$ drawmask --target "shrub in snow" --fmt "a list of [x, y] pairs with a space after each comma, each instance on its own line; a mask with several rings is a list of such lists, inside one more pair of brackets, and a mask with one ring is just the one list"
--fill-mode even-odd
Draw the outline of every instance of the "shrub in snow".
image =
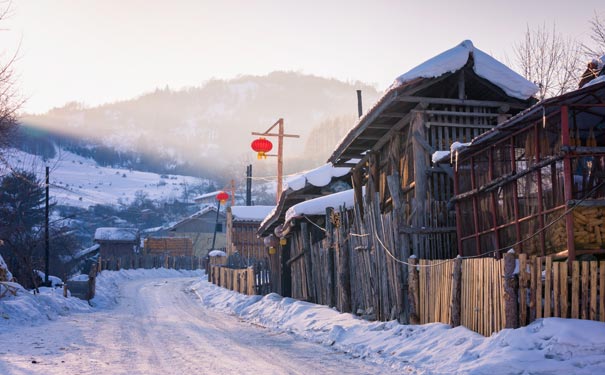
[[4, 282], [10, 281], [14, 278], [9, 270], [7, 265], [1, 255], [0, 256], [0, 281], [6, 281]]

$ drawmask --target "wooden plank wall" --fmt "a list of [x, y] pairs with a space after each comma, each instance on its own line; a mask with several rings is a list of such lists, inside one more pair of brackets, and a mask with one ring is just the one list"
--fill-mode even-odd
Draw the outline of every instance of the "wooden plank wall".
[[404, 279], [403, 266], [398, 260], [402, 259], [402, 247], [396, 218], [391, 213], [380, 214], [379, 196], [376, 192], [373, 199], [365, 205], [363, 221], [361, 218], [359, 209], [355, 209], [355, 216], [348, 240], [350, 244], [350, 284], [352, 312], [380, 320], [390, 320], [397, 319], [406, 323], [404, 303]]

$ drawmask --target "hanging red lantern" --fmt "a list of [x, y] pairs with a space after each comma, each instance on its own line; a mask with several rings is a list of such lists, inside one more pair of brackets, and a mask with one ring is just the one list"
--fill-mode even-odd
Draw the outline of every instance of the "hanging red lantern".
[[226, 204], [224, 203], [229, 199], [229, 195], [225, 192], [223, 190], [216, 195], [216, 199], [222, 204]]
[[266, 153], [270, 151], [271, 151], [272, 147], [273, 147], [272, 143], [268, 140], [262, 137], [260, 137], [252, 142], [251, 145], [252, 149], [256, 152], [257, 152], [257, 157], [259, 160], [262, 159], [266, 159]]

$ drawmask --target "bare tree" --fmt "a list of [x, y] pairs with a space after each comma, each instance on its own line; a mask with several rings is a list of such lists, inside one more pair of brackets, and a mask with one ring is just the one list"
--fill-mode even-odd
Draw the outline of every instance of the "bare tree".
[[541, 99], [559, 95], [577, 88], [577, 83], [582, 71], [581, 50], [581, 44], [571, 38], [567, 38], [557, 32], [554, 23], [551, 29], [544, 25], [534, 29], [527, 28], [524, 39], [519, 43], [515, 45], [516, 62], [525, 78], [537, 84], [540, 88], [537, 99]]
[[[17, 56], [17, 52], [11, 55], [7, 58], [4, 50], [0, 54], [0, 162], [4, 161], [2, 149], [6, 147], [10, 139], [10, 133], [16, 128], [17, 118], [17, 111], [23, 103], [23, 101], [18, 94], [15, 80], [14, 65]], [[11, 5], [10, 1], [0, 1], [0, 23], [10, 14]]]
[[594, 17], [590, 20], [591, 32], [589, 36], [590, 40], [590, 44], [583, 43], [582, 46], [583, 51], [586, 56], [588, 61], [599, 57], [605, 55], [605, 20], [602, 15], [600, 16], [595, 10]]

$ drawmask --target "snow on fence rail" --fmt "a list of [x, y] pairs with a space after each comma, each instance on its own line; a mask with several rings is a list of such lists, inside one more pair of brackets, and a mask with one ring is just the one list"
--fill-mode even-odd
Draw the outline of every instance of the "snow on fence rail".
[[120, 257], [113, 257], [103, 258], [99, 257], [98, 266], [98, 271], [107, 270], [134, 269], [140, 268], [147, 269], [157, 268], [176, 269], [192, 270], [205, 268], [205, 262], [202, 257], [192, 256], [180, 256], [158, 255], [147, 255], [134, 254], [130, 255], [124, 255]]
[[527, 325], [539, 318], [555, 317], [605, 321], [605, 261], [590, 261], [558, 262], [552, 257], [529, 257], [525, 254], [520, 254], [517, 260], [514, 254], [506, 254], [502, 260], [492, 258], [444, 260], [424, 260], [410, 259], [409, 274], [410, 312], [413, 323], [441, 322], [455, 326], [462, 325], [483, 335], [488, 336], [505, 328], [515, 328]]

